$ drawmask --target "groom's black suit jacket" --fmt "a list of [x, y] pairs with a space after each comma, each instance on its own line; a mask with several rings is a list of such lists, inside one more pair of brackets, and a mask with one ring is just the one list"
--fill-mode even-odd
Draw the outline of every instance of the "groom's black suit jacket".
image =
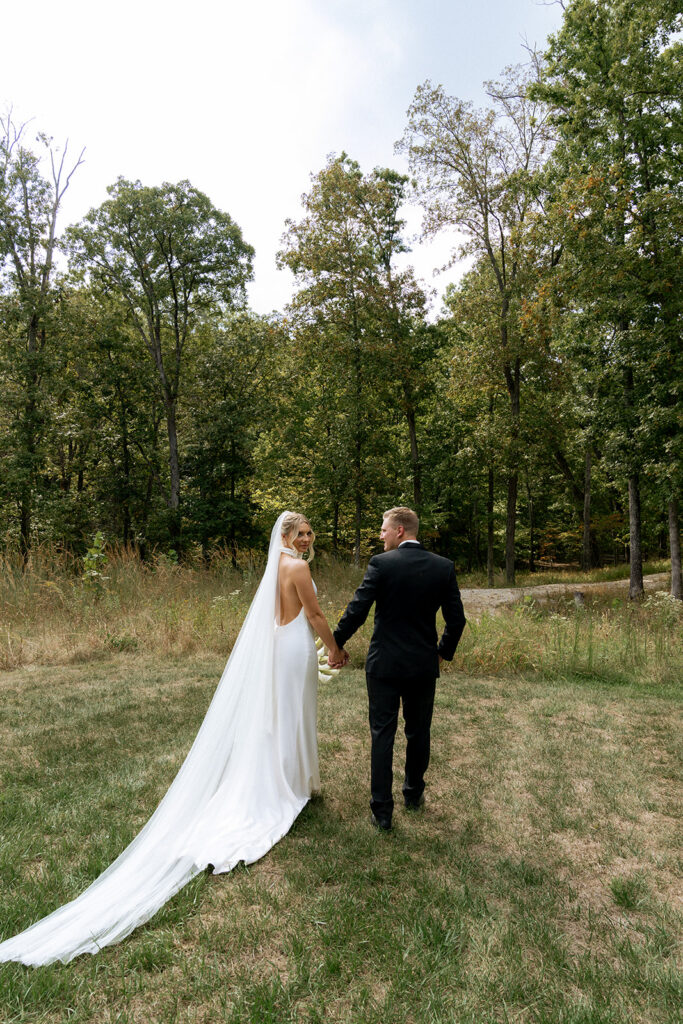
[[[420, 543], [408, 542], [397, 548], [377, 555], [371, 558], [364, 578], [345, 611], [334, 633], [335, 642], [342, 648], [366, 619], [373, 601], [376, 605], [373, 634], [366, 661], [366, 671], [369, 676], [399, 680], [416, 679], [435, 679], [439, 674], [439, 655], [447, 660], [452, 659], [466, 622], [453, 564], [447, 559], [425, 550]], [[439, 643], [436, 629], [436, 615], [439, 608], [443, 611], [445, 630]]]

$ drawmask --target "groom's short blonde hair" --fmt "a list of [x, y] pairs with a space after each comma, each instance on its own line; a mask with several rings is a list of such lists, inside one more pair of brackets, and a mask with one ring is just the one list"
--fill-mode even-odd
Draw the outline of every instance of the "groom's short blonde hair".
[[419, 527], [419, 519], [416, 513], [410, 508], [403, 506], [399, 506], [389, 509], [383, 513], [383, 519], [389, 519], [394, 526], [403, 526], [405, 532], [417, 535]]

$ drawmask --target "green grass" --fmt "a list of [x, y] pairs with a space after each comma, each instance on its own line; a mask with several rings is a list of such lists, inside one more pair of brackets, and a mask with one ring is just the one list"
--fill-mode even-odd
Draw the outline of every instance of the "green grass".
[[[288, 835], [261, 862], [219, 877], [200, 876], [130, 939], [95, 956], [39, 969], [0, 965], [0, 1020], [5, 1024], [69, 1022], [221, 1024], [367, 1024], [655, 1024], [679, 1020], [681, 989], [676, 957], [681, 930], [675, 904], [680, 866], [680, 707], [673, 682], [622, 684], [594, 677], [479, 677], [449, 670], [438, 686], [427, 807], [416, 814], [397, 812], [394, 832], [376, 833], [368, 821], [368, 733], [362, 672], [353, 669], [321, 688], [319, 726], [323, 793], [308, 805]], [[87, 664], [25, 667], [0, 675], [0, 883], [3, 938], [78, 893], [134, 835], [156, 805], [188, 749], [222, 668], [222, 659], [208, 653], [164, 658], [127, 650]]]
[[644, 683], [675, 686], [683, 680], [683, 603], [662, 592], [650, 594], [641, 602], [599, 593], [588, 597], [585, 606], [577, 608], [571, 595], [541, 602], [528, 595], [517, 605], [471, 618], [455, 655], [454, 666], [465, 673], [508, 676], [534, 674], [547, 679], [575, 678], [594, 681], [601, 684], [627, 685]]

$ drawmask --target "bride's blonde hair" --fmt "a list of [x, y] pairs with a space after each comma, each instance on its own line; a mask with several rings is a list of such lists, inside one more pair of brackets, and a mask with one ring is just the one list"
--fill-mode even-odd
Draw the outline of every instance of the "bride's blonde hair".
[[[291, 546], [290, 541], [297, 532], [301, 525], [305, 524], [312, 528], [310, 522], [307, 517], [302, 514], [294, 512], [285, 512], [281, 527], [281, 534], [286, 539], [287, 546]], [[312, 539], [311, 544], [307, 552], [307, 559], [309, 562], [313, 560], [315, 553], [314, 548], [315, 534], [312, 530]]]

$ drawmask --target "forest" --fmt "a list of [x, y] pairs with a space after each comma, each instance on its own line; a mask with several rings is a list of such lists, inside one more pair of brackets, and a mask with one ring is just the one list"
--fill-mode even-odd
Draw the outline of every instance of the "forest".
[[[683, 376], [681, 250], [683, 227], [680, 4], [672, 1], [570, 0], [557, 34], [486, 86], [487, 104], [480, 109], [427, 80], [417, 87], [396, 150], [408, 161], [408, 175], [389, 167], [361, 168], [350, 153], [335, 154], [304, 183], [303, 209], [284, 225], [278, 260], [293, 274], [296, 290], [289, 306], [266, 317], [250, 310], [246, 296], [255, 252], [233, 219], [189, 182], [150, 184], [118, 178], [108, 189], [108, 199], [76, 225], [62, 225], [61, 208], [66, 190], [77, 190], [81, 157], [5, 113], [0, 140], [0, 547], [27, 564], [40, 544], [81, 557], [97, 543], [177, 560], [260, 551], [275, 516], [289, 506], [312, 517], [318, 547], [359, 564], [375, 549], [382, 510], [403, 503], [419, 511], [425, 544], [493, 583], [550, 564], [579, 564], [583, 569], [629, 561], [631, 598], [643, 594], [643, 559], [671, 557], [671, 593], [681, 598], [680, 500], [683, 477]], [[445, 232], [468, 269], [436, 310], [429, 286], [411, 270], [406, 204], [420, 204], [425, 239]]]
[[[254, 820], [271, 814], [259, 793], [290, 791], [284, 738], [300, 701], [316, 712], [320, 783], [287, 829], [273, 826], [267, 854], [247, 844], [229, 873], [202, 870], [141, 926], [96, 953], [37, 967], [0, 963], [0, 1021], [15, 1024], [619, 1024], [680, 1024], [680, 702], [683, 650], [680, 526], [683, 503], [682, 160], [683, 28], [681, 0], [504, 0], [475, 6], [477, 28], [506, 12], [520, 26], [535, 3], [554, 6], [558, 31], [487, 83], [477, 104], [411, 72], [392, 166], [363, 166], [352, 151], [302, 159], [301, 204], [279, 225], [279, 264], [293, 282], [291, 301], [265, 316], [249, 306], [256, 252], [230, 201], [217, 205], [190, 181], [138, 181], [136, 167], [110, 184], [105, 201], [71, 225], [65, 215], [87, 176], [90, 153], [49, 136], [51, 127], [0, 111], [0, 942], [23, 932], [88, 889], [150, 823], [214, 709], [216, 744], [193, 776], [217, 813], [243, 802]], [[336, 674], [321, 670], [316, 692], [279, 686], [275, 640], [238, 642], [261, 587], [270, 530], [287, 507], [307, 514], [315, 531], [317, 601], [329, 625], [337, 623], [377, 550], [383, 511], [403, 503], [419, 511], [423, 544], [454, 561], [468, 625], [436, 685], [424, 805], [403, 806], [403, 722], [394, 749], [395, 812], [391, 832], [372, 826], [372, 751], [365, 659], [375, 626], [368, 617], [348, 643], [349, 664]], [[8, 39], [37, 80], [45, 41], [59, 94], [83, 46], [90, 44], [126, 126], [133, 120], [121, 80], [128, 73], [159, 140], [163, 104], [203, 103], [208, 83], [191, 80], [184, 62], [193, 41], [212, 32], [219, 74], [243, 42], [246, 61], [214, 103], [245, 103], [258, 132], [243, 65], [266, 68], [265, 97], [280, 83], [271, 66], [272, 38], [308, 81], [339, 38], [342, 60], [390, 16], [413, 33], [392, 74], [361, 79], [395, 83], [419, 55], [419, 28], [431, 12], [429, 61], [439, 35], [455, 68], [473, 41], [448, 35], [467, 5], [368, 2], [222, 5], [204, 2], [188, 10], [178, 2], [86, 11], [83, 4], [20, 6]], [[440, 298], [412, 265], [418, 221], [421, 242], [449, 240], [455, 281]], [[130, 887], [143, 898], [167, 882], [144, 846]], [[188, 837], [189, 801], [165, 819], [169, 833]], [[273, 158], [259, 182], [293, 169], [268, 136]], [[147, 79], [119, 50], [130, 39], [149, 63]], [[179, 146], [212, 142], [184, 117]], [[298, 50], [281, 39], [282, 8], [294, 27]], [[250, 743], [250, 772], [227, 772]], [[366, 50], [377, 60], [388, 52], [379, 32]], [[85, 76], [100, 111], [106, 92]], [[241, 6], [254, 15], [230, 35]], [[251, 151], [238, 137], [233, 151], [245, 162]], [[245, 31], [254, 21], [268, 26], [269, 37]], [[119, 160], [117, 131], [101, 118]]]

